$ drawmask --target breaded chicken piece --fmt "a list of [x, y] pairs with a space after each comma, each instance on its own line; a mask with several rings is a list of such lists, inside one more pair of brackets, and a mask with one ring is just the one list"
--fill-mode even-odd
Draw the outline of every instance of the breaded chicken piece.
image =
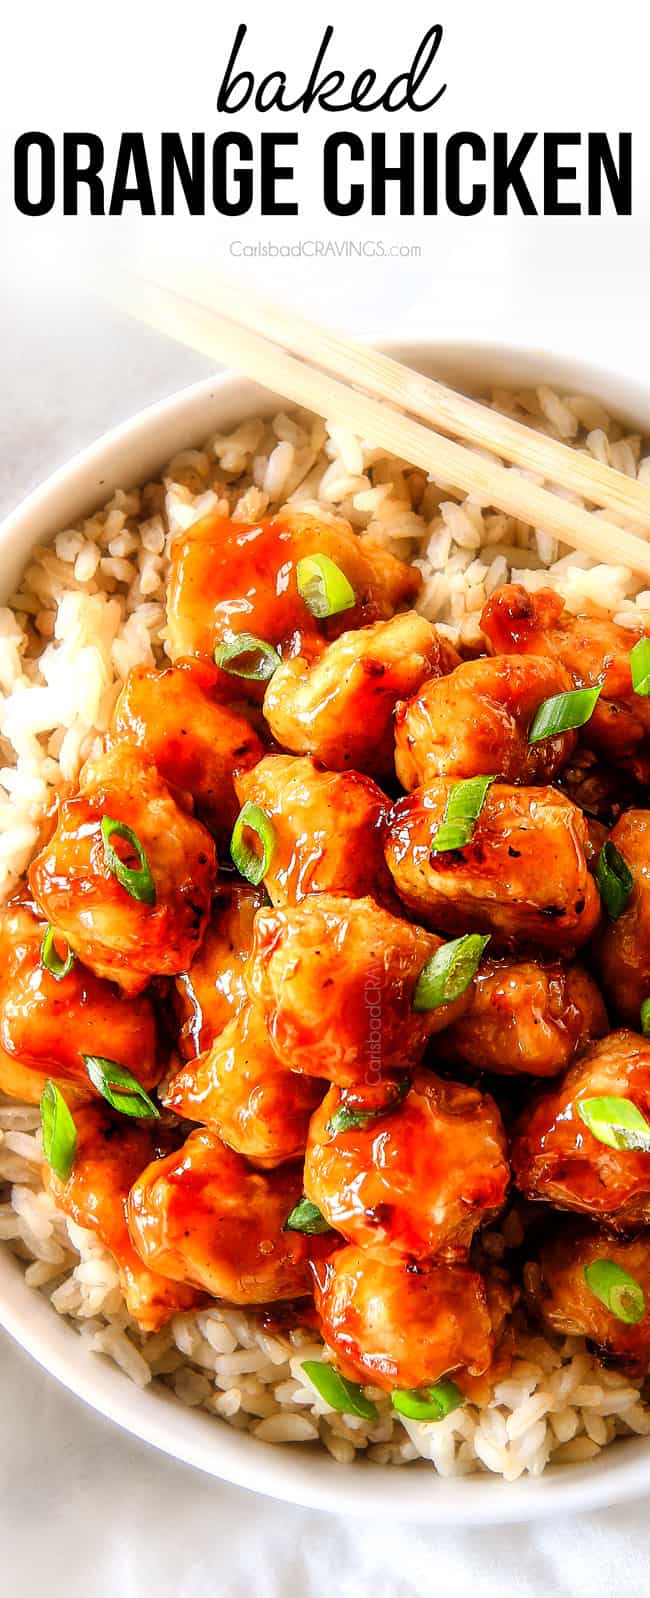
[[180, 1025], [179, 1048], [184, 1058], [191, 1061], [207, 1050], [246, 1001], [244, 966], [251, 949], [255, 914], [266, 901], [263, 889], [234, 881], [220, 883], [213, 902], [211, 916], [204, 938], [188, 970], [175, 977], [173, 997], [174, 1012]]
[[476, 974], [465, 1014], [440, 1036], [436, 1052], [445, 1062], [501, 1074], [528, 1074], [538, 1077], [555, 1075], [566, 1069], [575, 1055], [608, 1030], [608, 1019], [603, 1001], [594, 981], [582, 965], [550, 960], [520, 959], [496, 959], [485, 956]]
[[[199, 945], [207, 922], [216, 872], [215, 843], [203, 824], [180, 808], [149, 758], [126, 744], [120, 744], [83, 769], [79, 795], [60, 804], [57, 826], [49, 842], [35, 858], [29, 872], [30, 888], [42, 913], [97, 976], [113, 979], [128, 994], [141, 993], [152, 975], [169, 975], [187, 969]], [[135, 876], [139, 895], [146, 891], [149, 899], [135, 896], [119, 879], [120, 866], [111, 861], [111, 849]], [[126, 826], [138, 841], [143, 859], [128, 839], [113, 831], [107, 843], [101, 822]]]
[[617, 1363], [636, 1381], [645, 1378], [650, 1358], [650, 1234], [646, 1232], [627, 1242], [586, 1222], [569, 1223], [564, 1219], [542, 1246], [538, 1261], [527, 1265], [524, 1276], [530, 1308], [539, 1315], [552, 1333], [584, 1337], [608, 1363]]
[[616, 921], [603, 916], [602, 928], [596, 947], [596, 960], [605, 993], [613, 1012], [632, 1028], [640, 1026], [640, 1005], [650, 994], [650, 810], [633, 809], [625, 812], [609, 834], [609, 842], [620, 852], [632, 878], [632, 888], [624, 908]]

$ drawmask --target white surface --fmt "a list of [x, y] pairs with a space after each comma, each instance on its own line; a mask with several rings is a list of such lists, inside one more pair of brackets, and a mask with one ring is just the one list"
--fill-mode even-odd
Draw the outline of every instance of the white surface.
[[[477, 1581], [489, 1598], [509, 1585], [522, 1597], [645, 1593], [647, 1585], [641, 1557], [648, 1544], [644, 1508], [626, 1508], [545, 1526], [463, 1532], [384, 1524], [362, 1525], [272, 1503], [214, 1482], [128, 1439], [69, 1396], [3, 1337], [0, 1370], [0, 1521], [4, 1559], [16, 1598], [33, 1598], [46, 1581], [51, 1594], [70, 1592], [78, 1582], [89, 1595], [145, 1593], [153, 1578], [159, 1598], [206, 1591], [318, 1598], [331, 1590], [333, 1569], [342, 1594], [422, 1595], [431, 1588], [466, 1590]], [[5, 508], [80, 444], [129, 411], [205, 371], [205, 364], [78, 303], [50, 317], [32, 307], [24, 326], [4, 330], [5, 392], [12, 398], [2, 417], [0, 500]], [[88, 362], [95, 376], [88, 393]]]

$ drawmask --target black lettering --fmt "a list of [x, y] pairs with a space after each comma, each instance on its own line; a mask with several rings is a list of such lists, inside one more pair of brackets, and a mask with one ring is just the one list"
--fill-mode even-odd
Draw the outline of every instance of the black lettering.
[[161, 215], [171, 216], [175, 213], [176, 180], [179, 180], [189, 214], [195, 216], [205, 215], [205, 142], [203, 134], [194, 132], [191, 137], [191, 164], [187, 158], [181, 137], [178, 133], [162, 131], [161, 139]]
[[618, 142], [618, 163], [614, 157], [608, 137], [604, 132], [593, 132], [588, 134], [588, 215], [601, 215], [603, 202], [602, 181], [604, 173], [617, 215], [632, 216], [632, 136], [630, 132], [619, 133]]
[[294, 166], [276, 166], [276, 153], [279, 146], [296, 146], [298, 142], [298, 133], [279, 134], [263, 133], [260, 140], [261, 152], [261, 215], [266, 216], [293, 216], [298, 214], [298, 203], [278, 200], [276, 193], [276, 186], [279, 181], [294, 178]]
[[[101, 175], [104, 159], [104, 149], [102, 141], [96, 134], [66, 132], [63, 136], [63, 214], [77, 216], [79, 209], [79, 187], [82, 182], [89, 185], [89, 214], [95, 216], [105, 215], [104, 187]], [[80, 165], [80, 154], [81, 150], [86, 150], [88, 158], [85, 165]]]
[[[146, 149], [142, 133], [126, 132], [121, 135], [109, 209], [109, 216], [118, 216], [123, 214], [125, 203], [134, 202], [138, 205], [143, 216], [155, 216], [155, 206], [147, 159]], [[135, 181], [131, 182], [131, 165]]]
[[423, 215], [428, 216], [437, 216], [438, 212], [438, 134], [434, 132], [426, 132], [423, 136]]
[[253, 148], [250, 138], [243, 134], [233, 133], [219, 135], [213, 144], [213, 205], [220, 214], [237, 217], [246, 214], [251, 208], [253, 197], [253, 176], [251, 170], [235, 167], [232, 176], [236, 186], [235, 198], [229, 199], [229, 157], [231, 149], [236, 150], [241, 160], [253, 163]]
[[538, 136], [535, 132], [528, 132], [523, 134], [512, 156], [508, 155], [508, 135], [504, 132], [495, 132], [494, 139], [494, 212], [496, 216], [505, 216], [509, 214], [509, 190], [513, 189], [523, 215], [537, 216], [537, 210], [529, 190], [521, 172], [521, 168]]
[[360, 74], [352, 87], [350, 103], [350, 109], [361, 110], [369, 110], [373, 107], [366, 107], [363, 102], [376, 83], [378, 74], [372, 69], [365, 69]]
[[[17, 209], [26, 216], [43, 216], [52, 210], [55, 199], [55, 152], [53, 140], [46, 134], [31, 131], [24, 133], [17, 139], [14, 150], [14, 198]], [[38, 177], [38, 191], [36, 196], [31, 197], [30, 173], [30, 154], [37, 151], [40, 157], [37, 167]]]
[[[250, 71], [240, 71], [231, 81], [231, 75], [247, 32], [247, 24], [240, 23], [237, 30], [230, 57], [217, 96], [217, 111], [221, 113], [236, 114], [247, 104], [254, 89], [254, 77]], [[241, 98], [231, 104], [231, 96], [240, 84], [244, 86]]]
[[544, 133], [544, 214], [552, 216], [580, 216], [582, 207], [579, 201], [562, 201], [559, 196], [560, 181], [577, 178], [577, 168], [573, 166], [563, 166], [559, 164], [560, 149], [562, 145], [580, 146], [582, 136], [577, 132], [553, 133]]
[[363, 184], [351, 184], [348, 200], [341, 200], [339, 193], [339, 152], [344, 149], [348, 151], [351, 161], [364, 161], [364, 148], [362, 139], [356, 134], [340, 132], [327, 137], [324, 147], [324, 199], [327, 211], [335, 216], [349, 216], [358, 214], [362, 207], [364, 198]]
[[[426, 33], [419, 46], [409, 72], [398, 75], [388, 86], [382, 102], [387, 111], [395, 111], [408, 108], [413, 111], [420, 112], [431, 109], [440, 99], [448, 86], [444, 83], [432, 98], [421, 103], [416, 100], [417, 93], [432, 67], [441, 45], [443, 36], [443, 27], [437, 23]], [[391, 103], [394, 92], [402, 82], [405, 86], [403, 99]]]
[[461, 153], [464, 147], [469, 148], [474, 160], [486, 161], [486, 147], [483, 139], [477, 134], [470, 132], [460, 132], [451, 136], [447, 144], [446, 153], [446, 197], [448, 209], [455, 215], [467, 217], [477, 215], [484, 209], [486, 200], [486, 187], [484, 183], [476, 183], [472, 186], [470, 197], [463, 199], [461, 193]]
[[414, 134], [402, 132], [399, 137], [400, 155], [399, 165], [395, 167], [386, 167], [386, 134], [373, 132], [371, 140], [371, 210], [373, 215], [386, 216], [386, 187], [389, 182], [397, 182], [399, 186], [399, 214], [403, 216], [413, 216], [415, 207], [414, 156]]

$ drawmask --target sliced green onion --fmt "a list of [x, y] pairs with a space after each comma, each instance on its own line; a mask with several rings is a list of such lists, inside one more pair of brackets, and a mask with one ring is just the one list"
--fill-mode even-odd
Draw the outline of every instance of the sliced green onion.
[[[232, 860], [240, 874], [252, 885], [259, 885], [269, 870], [275, 848], [276, 836], [273, 824], [264, 810], [259, 805], [246, 800], [237, 819], [231, 836], [230, 851]], [[257, 836], [261, 849], [260, 854], [247, 843], [244, 835], [247, 828]]]
[[541, 704], [536, 713], [530, 728], [528, 742], [532, 744], [583, 726], [589, 721], [601, 692], [602, 683], [592, 688], [572, 690], [551, 697]]
[[465, 1397], [455, 1382], [448, 1380], [437, 1383], [433, 1387], [410, 1390], [395, 1389], [391, 1395], [391, 1402], [396, 1411], [408, 1418], [420, 1421], [440, 1421], [457, 1408], [465, 1404]]
[[63, 1182], [67, 1181], [74, 1161], [77, 1143], [77, 1133], [75, 1123], [69, 1107], [55, 1082], [47, 1078], [40, 1102], [41, 1126], [45, 1158], [52, 1169]]
[[356, 595], [347, 577], [340, 567], [325, 554], [315, 554], [297, 560], [296, 577], [298, 592], [309, 610], [318, 619], [324, 619], [353, 607], [356, 602]]
[[413, 1005], [415, 1011], [424, 1012], [453, 1001], [462, 995], [474, 977], [484, 950], [490, 940], [490, 935], [467, 934], [442, 945], [425, 965], [419, 975], [415, 987]]
[[644, 1036], [650, 1036], [650, 997], [646, 997], [642, 1002], [640, 1008], [640, 1017], [641, 1031]]
[[334, 1134], [348, 1131], [356, 1128], [363, 1127], [374, 1120], [393, 1112], [408, 1093], [410, 1085], [410, 1078], [405, 1078], [403, 1082], [395, 1085], [395, 1090], [385, 1103], [379, 1107], [367, 1110], [361, 1109], [355, 1109], [345, 1105], [339, 1106], [327, 1124], [327, 1131]]
[[644, 1317], [646, 1310], [645, 1295], [639, 1282], [619, 1265], [603, 1257], [584, 1268], [584, 1277], [591, 1292], [621, 1321], [634, 1326]]
[[293, 1230], [309, 1235], [317, 1235], [331, 1231], [332, 1229], [316, 1205], [303, 1196], [290, 1212], [284, 1223], [283, 1230]]
[[[101, 823], [101, 830], [106, 864], [117, 880], [135, 900], [152, 906], [156, 900], [156, 889], [144, 850], [136, 834], [129, 826], [108, 816], [103, 816]], [[111, 841], [114, 836], [122, 839], [129, 844], [137, 856], [140, 863], [138, 869], [127, 866], [121, 859], [113, 847]]]
[[634, 692], [641, 696], [650, 696], [650, 638], [641, 636], [631, 650], [629, 658]]
[[435, 833], [431, 843], [431, 852], [435, 853], [463, 848], [472, 840], [475, 824], [482, 810], [489, 786], [496, 780], [494, 775], [471, 778], [455, 783], [448, 796], [442, 823]]
[[577, 1109], [582, 1120], [598, 1141], [614, 1149], [650, 1153], [650, 1125], [635, 1104], [627, 1098], [611, 1096], [590, 1098], [578, 1102]]
[[378, 1411], [376, 1405], [365, 1396], [362, 1386], [351, 1382], [342, 1377], [331, 1364], [322, 1361], [309, 1360], [302, 1362], [301, 1367], [321, 1397], [334, 1409], [342, 1413], [349, 1413], [370, 1420], [378, 1420]]
[[139, 1082], [128, 1069], [105, 1057], [82, 1054], [88, 1076], [91, 1082], [114, 1110], [133, 1118], [160, 1118], [160, 1111]]
[[215, 664], [230, 674], [249, 680], [268, 682], [281, 663], [281, 658], [277, 651], [267, 642], [250, 633], [241, 633], [231, 640], [217, 644], [214, 653]]
[[618, 920], [626, 906], [634, 885], [634, 880], [623, 856], [613, 842], [607, 840], [602, 847], [597, 861], [596, 875], [601, 897], [611, 921]]
[[62, 980], [71, 970], [74, 964], [75, 957], [71, 948], [67, 945], [67, 953], [64, 961], [57, 952], [54, 941], [57, 934], [52, 926], [48, 925], [44, 932], [40, 948], [40, 960], [43, 967], [58, 981]]

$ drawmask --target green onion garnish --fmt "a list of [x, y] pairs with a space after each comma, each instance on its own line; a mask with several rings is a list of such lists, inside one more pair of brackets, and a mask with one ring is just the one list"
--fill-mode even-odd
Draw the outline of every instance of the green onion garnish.
[[646, 997], [642, 1002], [640, 1008], [640, 1019], [641, 1031], [644, 1036], [650, 1036], [650, 997]]
[[[269, 871], [275, 847], [276, 836], [274, 827], [270, 819], [260, 806], [250, 801], [246, 801], [237, 819], [231, 836], [230, 851], [232, 860], [240, 874], [252, 885], [259, 885]], [[261, 846], [261, 854], [247, 843], [244, 835], [246, 828], [255, 834]]]
[[230, 674], [249, 680], [268, 682], [281, 663], [281, 657], [271, 644], [249, 633], [241, 633], [231, 640], [217, 644], [214, 653], [215, 664]]
[[64, 961], [57, 952], [54, 941], [57, 934], [52, 926], [48, 925], [43, 935], [40, 950], [40, 960], [43, 967], [58, 981], [62, 980], [71, 970], [74, 964], [75, 957], [71, 948], [67, 945], [67, 953]]
[[630, 1099], [612, 1096], [590, 1098], [578, 1102], [577, 1108], [581, 1119], [598, 1141], [614, 1149], [650, 1153], [650, 1125], [637, 1107]]
[[641, 696], [650, 696], [650, 637], [640, 637], [630, 652], [629, 660], [631, 671], [633, 688], [635, 693]]
[[440, 1421], [457, 1408], [465, 1404], [465, 1397], [455, 1382], [446, 1379], [429, 1388], [409, 1390], [395, 1389], [391, 1395], [392, 1405], [398, 1412], [408, 1418], [420, 1421]]
[[47, 1078], [40, 1102], [41, 1126], [45, 1158], [58, 1177], [64, 1182], [68, 1179], [74, 1160], [77, 1143], [77, 1133], [75, 1123], [69, 1107], [55, 1082]]
[[468, 934], [443, 944], [430, 959], [419, 974], [414, 991], [413, 1009], [421, 1013], [453, 1001], [462, 995], [474, 977], [484, 950], [490, 940], [490, 935]]
[[407, 1095], [410, 1087], [410, 1078], [393, 1085], [394, 1091], [381, 1106], [370, 1109], [354, 1109], [344, 1104], [339, 1106], [327, 1124], [326, 1130], [333, 1134], [346, 1132], [364, 1126], [378, 1118], [393, 1112]]
[[319, 1394], [334, 1409], [342, 1413], [349, 1413], [370, 1420], [378, 1419], [378, 1411], [376, 1405], [364, 1395], [362, 1386], [351, 1382], [342, 1377], [331, 1364], [322, 1361], [309, 1360], [302, 1362], [301, 1367]]
[[583, 726], [589, 721], [601, 692], [602, 683], [592, 688], [572, 690], [553, 696], [542, 703], [535, 714], [529, 733], [529, 745], [543, 740]]
[[307, 1235], [317, 1235], [331, 1231], [332, 1229], [316, 1205], [303, 1196], [290, 1212], [284, 1223], [283, 1230], [291, 1230], [303, 1233]]
[[455, 783], [450, 791], [445, 808], [443, 820], [433, 837], [431, 844], [431, 853], [460, 849], [464, 847], [472, 840], [475, 824], [482, 810], [489, 786], [497, 779], [492, 776], [478, 776]]
[[601, 896], [609, 917], [613, 921], [617, 921], [625, 909], [634, 884], [633, 877], [622, 854], [611, 841], [607, 840], [602, 847], [597, 861], [596, 876]]
[[355, 593], [347, 577], [337, 564], [324, 554], [315, 554], [297, 560], [296, 577], [298, 592], [309, 610], [318, 619], [324, 619], [353, 607], [356, 602]]
[[634, 1326], [644, 1317], [646, 1310], [645, 1295], [639, 1282], [619, 1265], [603, 1257], [584, 1268], [584, 1277], [591, 1292], [621, 1321]]
[[128, 1069], [105, 1057], [82, 1054], [88, 1076], [91, 1082], [114, 1110], [133, 1118], [160, 1119], [160, 1111], [141, 1085]]
[[[117, 880], [133, 898], [148, 905], [153, 905], [156, 900], [156, 889], [144, 850], [135, 832], [127, 824], [104, 815], [101, 822], [101, 830], [106, 864]], [[121, 859], [113, 847], [111, 841], [114, 836], [122, 839], [129, 844], [137, 856], [140, 864], [138, 869], [127, 866]]]

